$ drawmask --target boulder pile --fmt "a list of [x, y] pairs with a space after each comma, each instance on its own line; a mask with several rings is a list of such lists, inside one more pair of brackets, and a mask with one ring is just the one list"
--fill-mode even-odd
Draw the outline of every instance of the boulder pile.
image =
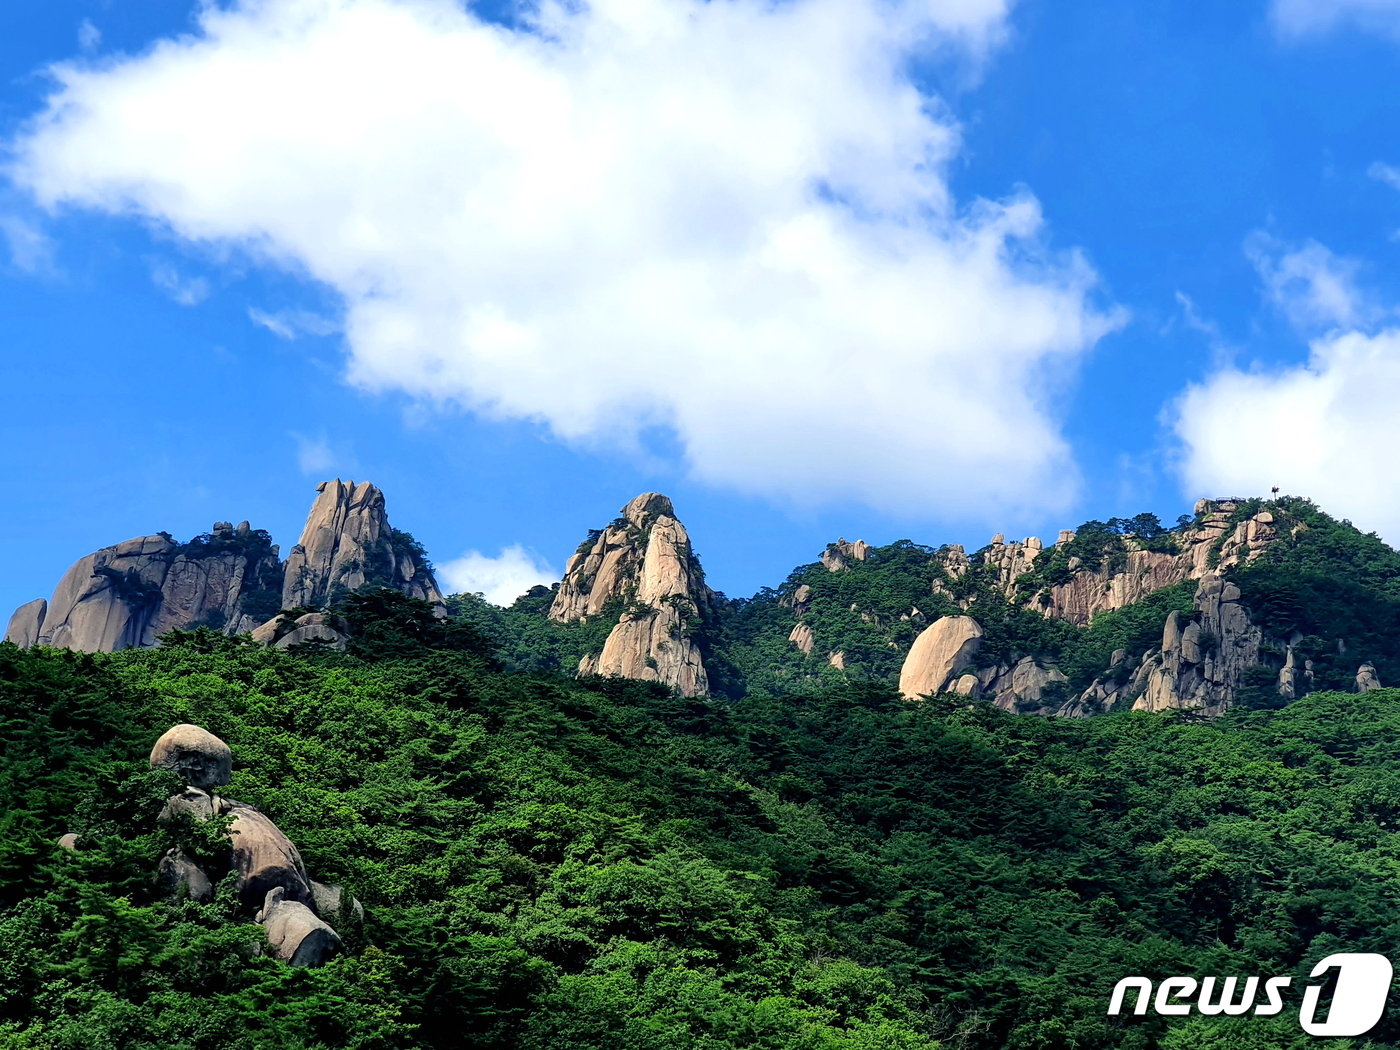
[[[189, 855], [178, 847], [170, 849], [159, 861], [156, 882], [168, 894], [204, 902], [213, 900], [216, 885], [231, 872], [236, 873], [236, 888], [242, 903], [265, 929], [269, 953], [294, 966], [322, 966], [341, 950], [342, 940], [328, 920], [341, 924], [363, 921], [363, 908], [340, 886], [316, 882], [309, 877], [298, 849], [270, 818], [247, 803], [219, 796], [216, 790], [230, 781], [233, 755], [226, 742], [199, 726], [180, 723], [159, 737], [150, 754], [150, 767], [171, 770], [187, 782], [184, 790], [168, 798], [159, 817], [162, 822], [189, 820], [199, 823], [226, 817], [228, 848], [217, 860]], [[69, 833], [58, 840], [61, 847], [72, 850], [81, 846], [78, 837]]]

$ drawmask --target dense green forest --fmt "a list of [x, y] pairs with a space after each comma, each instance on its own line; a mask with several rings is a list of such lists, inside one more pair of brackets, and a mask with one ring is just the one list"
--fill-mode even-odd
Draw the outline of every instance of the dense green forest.
[[[356, 637], [348, 652], [270, 650], [203, 630], [169, 636], [162, 648], [103, 655], [0, 645], [0, 1047], [168, 1050], [339, 1048], [826, 1050], [1302, 1047], [1295, 1002], [1277, 1018], [1105, 1016], [1112, 984], [1127, 974], [1296, 975], [1333, 951], [1393, 952], [1400, 930], [1400, 691], [1314, 693], [1280, 710], [1239, 710], [1209, 722], [1186, 713], [1047, 720], [1006, 714], [965, 699], [908, 704], [883, 683], [848, 678], [706, 700], [680, 699], [649, 683], [570, 677], [558, 651], [521, 671], [522, 642], [501, 640], [483, 620], [435, 622], [424, 604], [382, 592], [349, 603]], [[145, 761], [155, 737], [183, 720], [202, 724], [232, 745], [236, 770], [227, 794], [259, 806], [294, 839], [317, 878], [346, 884], [367, 908], [341, 956], [322, 969], [293, 969], [260, 954], [262, 934], [225, 883], [212, 905], [162, 899], [151, 876], [174, 831], [155, 820], [172, 780]], [[1386, 1019], [1365, 1043], [1336, 1045], [1400, 1046], [1400, 1025]], [[53, 845], [65, 831], [85, 836], [77, 853]]]

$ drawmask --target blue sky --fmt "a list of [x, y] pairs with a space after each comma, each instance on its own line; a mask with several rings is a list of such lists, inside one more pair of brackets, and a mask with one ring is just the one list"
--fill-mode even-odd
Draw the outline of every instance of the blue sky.
[[1084, 520], [1153, 510], [1170, 522], [1199, 495], [1249, 494], [1279, 484], [1392, 539], [1400, 535], [1400, 497], [1390, 482], [1400, 364], [1394, 276], [1400, 263], [1400, 4], [1382, 0], [1127, 4], [1073, 0], [791, 0], [787, 3], [606, 0], [573, 10], [467, 9], [446, 0], [268, 0], [215, 4], [18, 1], [0, 10], [0, 126], [7, 178], [0, 185], [0, 441], [5, 446], [0, 608], [47, 594], [67, 564], [96, 547], [163, 528], [182, 537], [243, 517], [291, 545], [319, 480], [339, 475], [383, 486], [394, 523], [415, 532], [453, 580], [506, 590], [558, 570], [583, 534], [647, 488], [671, 494], [716, 587], [738, 596], [775, 583], [837, 536], [981, 546], [993, 532], [1047, 537]]

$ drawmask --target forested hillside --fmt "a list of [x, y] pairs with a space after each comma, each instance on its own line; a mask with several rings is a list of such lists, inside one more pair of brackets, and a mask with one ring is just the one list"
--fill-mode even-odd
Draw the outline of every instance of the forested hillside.
[[[826, 1048], [1303, 1047], [1295, 1017], [1106, 1017], [1110, 988], [1126, 974], [1302, 975], [1331, 951], [1392, 951], [1400, 936], [1400, 691], [1316, 692], [1277, 710], [1237, 710], [1210, 721], [1185, 712], [1029, 719], [965, 697], [910, 703], [884, 683], [843, 680], [738, 698], [679, 698], [656, 684], [507, 670], [486, 632], [434, 620], [429, 605], [383, 591], [350, 604], [355, 639], [344, 653], [313, 644], [282, 652], [204, 631], [176, 633], [160, 649], [91, 654], [0, 645], [0, 1047], [13, 1048], [607, 1048]], [[346, 951], [322, 969], [293, 969], [260, 954], [261, 934], [225, 884], [212, 905], [164, 899], [151, 877], [174, 832], [154, 819], [172, 784], [145, 761], [153, 740], [173, 723], [202, 724], [232, 745], [236, 767], [229, 794], [258, 805], [298, 843], [311, 869], [350, 888], [367, 908], [363, 926], [346, 934]], [[1385, 1020], [1371, 1045], [1396, 1046], [1400, 1028]], [[67, 831], [84, 836], [76, 853], [53, 845]]]

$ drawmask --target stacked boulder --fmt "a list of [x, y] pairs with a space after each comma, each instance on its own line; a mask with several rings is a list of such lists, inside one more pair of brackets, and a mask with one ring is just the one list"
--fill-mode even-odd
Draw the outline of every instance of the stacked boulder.
[[150, 765], [178, 773], [188, 784], [182, 792], [168, 799], [161, 814], [162, 822], [188, 818], [201, 823], [218, 817], [229, 818], [227, 857], [216, 862], [190, 856], [178, 848], [170, 849], [159, 863], [157, 882], [173, 895], [204, 901], [213, 900], [214, 886], [231, 871], [236, 873], [237, 892], [245, 907], [256, 909], [255, 920], [264, 926], [271, 954], [295, 966], [321, 966], [339, 951], [343, 942], [327, 919], [341, 921], [364, 914], [340, 887], [318, 883], [309, 877], [297, 848], [272, 820], [251, 805], [216, 795], [216, 789], [230, 782], [232, 756], [228, 744], [199, 726], [181, 723], [160, 736], [151, 751]]

